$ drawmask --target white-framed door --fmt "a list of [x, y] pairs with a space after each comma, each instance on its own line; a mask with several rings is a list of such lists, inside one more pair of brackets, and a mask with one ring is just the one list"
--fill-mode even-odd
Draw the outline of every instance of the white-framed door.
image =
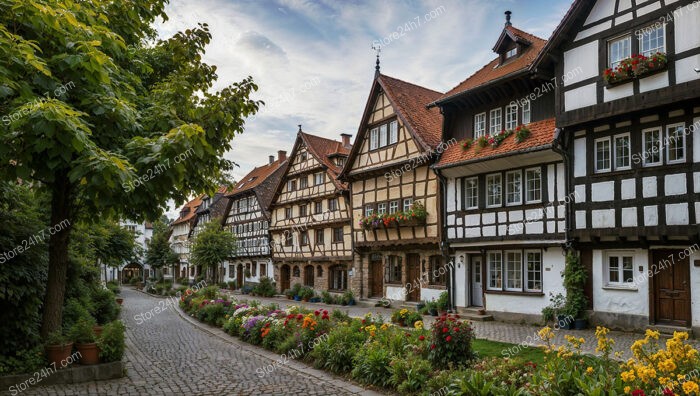
[[471, 306], [483, 307], [482, 280], [482, 257], [479, 255], [470, 255], [470, 298]]

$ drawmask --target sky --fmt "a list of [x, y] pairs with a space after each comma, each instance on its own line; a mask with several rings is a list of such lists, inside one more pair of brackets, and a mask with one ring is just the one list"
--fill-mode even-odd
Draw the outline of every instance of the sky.
[[[161, 39], [206, 22], [213, 37], [205, 52], [204, 61], [217, 67], [218, 80], [213, 89], [219, 90], [250, 75], [260, 88], [252, 97], [266, 103], [257, 114], [247, 120], [244, 133], [233, 138], [233, 149], [224, 156], [240, 165], [233, 172], [237, 181], [256, 166], [265, 164], [269, 155], [277, 155], [278, 149], [290, 152], [300, 123], [304, 132], [338, 140], [342, 132], [356, 135], [374, 75], [376, 55], [373, 45], [381, 44], [380, 63], [381, 73], [441, 92], [448, 91], [494, 58], [493, 47], [504, 26], [506, 9], [512, 11], [511, 21], [515, 27], [545, 39], [549, 37], [571, 5], [572, 0], [307, 0], [172, 0], [166, 9], [170, 20], [156, 25]], [[177, 208], [171, 207], [167, 215], [176, 218]]]

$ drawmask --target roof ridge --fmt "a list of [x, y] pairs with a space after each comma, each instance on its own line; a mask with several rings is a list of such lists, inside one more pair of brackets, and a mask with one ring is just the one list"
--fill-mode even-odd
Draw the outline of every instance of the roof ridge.
[[409, 85], [428, 91], [441, 95], [443, 95], [443, 93], [426, 87], [421, 85], [420, 85], [410, 82], [397, 78], [384, 74], [380, 74], [380, 77], [384, 77]]

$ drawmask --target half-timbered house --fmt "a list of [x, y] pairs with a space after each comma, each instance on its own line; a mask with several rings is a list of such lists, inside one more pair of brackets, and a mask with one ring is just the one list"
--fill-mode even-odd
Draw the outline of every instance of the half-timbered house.
[[376, 297], [402, 301], [433, 300], [446, 289], [447, 264], [440, 249], [440, 194], [437, 177], [430, 167], [438, 156], [436, 150], [443, 150], [440, 139], [442, 118], [437, 108], [428, 109], [427, 105], [440, 97], [442, 93], [380, 74], [378, 63], [375, 76], [359, 127], [357, 136], [341, 178], [350, 184], [355, 254], [354, 267], [357, 271], [353, 287], [363, 297]]
[[237, 249], [234, 255], [224, 263], [225, 271], [224, 281], [235, 281], [236, 287], [241, 288], [247, 282], [257, 283], [262, 277], [273, 277], [273, 270], [269, 234], [270, 215], [268, 208], [284, 172], [287, 162], [286, 151], [278, 151], [278, 159], [270, 155], [268, 164], [257, 167], [242, 178], [227, 195], [228, 201], [227, 214], [223, 222], [225, 229], [233, 233], [237, 239]]
[[593, 321], [623, 328], [642, 328], [649, 325], [665, 325], [700, 331], [700, 240], [698, 223], [700, 218], [700, 4], [696, 1], [576, 0], [554, 34], [546, 51], [558, 57], [557, 75], [565, 81], [559, 87], [556, 100], [557, 126], [573, 141], [567, 151], [571, 159], [569, 183], [577, 198], [570, 207], [571, 237], [591, 275]]
[[271, 205], [271, 221], [270, 230], [273, 248], [272, 255], [275, 268], [275, 280], [279, 290], [283, 291], [298, 283], [314, 288], [319, 291], [328, 290], [342, 293], [348, 289], [352, 259], [352, 240], [347, 186], [336, 178], [344, 165], [351, 147], [350, 135], [342, 134], [342, 141], [336, 141], [304, 133], [300, 128], [287, 166]]
[[539, 321], [542, 308], [549, 304], [549, 293], [564, 292], [560, 273], [564, 269], [565, 215], [565, 168], [562, 155], [557, 152], [555, 130], [553, 65], [544, 61], [535, 63], [547, 41], [515, 28], [510, 21], [510, 12], [506, 12], [506, 24], [493, 49], [497, 57], [436, 101], [444, 116], [443, 139], [456, 139], [461, 143], [447, 148], [435, 166], [445, 185], [445, 240], [456, 263], [454, 270], [453, 303], [458, 307], [473, 307], [477, 310], [486, 310], [497, 319]]
[[172, 231], [169, 240], [171, 248], [179, 257], [179, 272], [176, 277], [182, 278], [186, 278], [191, 281], [195, 279], [200, 274], [194, 266], [190, 267], [189, 261], [190, 251], [190, 237], [196, 215], [196, 211], [202, 202], [203, 194], [184, 204], [179, 213], [179, 217], [172, 222], [170, 226]]
[[[195, 216], [193, 220], [193, 225], [190, 232], [189, 239], [190, 245], [193, 243], [197, 236], [205, 227], [209, 223], [213, 220], [217, 221], [221, 224], [226, 211], [228, 201], [225, 197], [227, 190], [227, 186], [220, 186], [213, 195], [204, 194], [201, 198], [201, 203], [195, 212]], [[205, 271], [207, 275], [221, 280], [224, 272], [223, 263], [217, 268], [208, 268], [204, 269], [197, 265], [196, 272], [199, 273]], [[214, 270], [218, 275], [214, 277]]]

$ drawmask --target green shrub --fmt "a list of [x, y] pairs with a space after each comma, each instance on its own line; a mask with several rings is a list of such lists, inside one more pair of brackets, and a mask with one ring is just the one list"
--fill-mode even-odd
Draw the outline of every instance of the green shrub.
[[347, 312], [348, 311], [342, 311], [339, 309], [334, 309], [330, 315], [332, 320], [336, 322], [347, 322], [351, 321], [351, 319]]
[[218, 286], [212, 285], [214, 286], [208, 286], [204, 288], [200, 291], [197, 293], [199, 294], [210, 300], [215, 299], [218, 293]]
[[276, 289], [275, 282], [271, 278], [267, 277], [262, 277], [258, 285], [254, 287], [252, 291], [257, 295], [267, 297], [273, 297], [276, 293]]
[[95, 325], [95, 320], [89, 317], [87, 318], [81, 318], [71, 327], [69, 335], [72, 340], [77, 343], [82, 344], [95, 343], [95, 336], [93, 328]]
[[351, 373], [353, 378], [362, 383], [384, 387], [390, 386], [391, 374], [389, 370], [389, 365], [391, 358], [390, 352], [381, 345], [374, 345], [370, 348], [359, 348], [353, 359], [353, 368]]
[[101, 335], [97, 342], [100, 349], [100, 357], [103, 362], [112, 362], [121, 361], [125, 348], [125, 325], [119, 320], [115, 320], [105, 325]]
[[327, 291], [322, 291], [321, 295], [321, 299], [323, 303], [328, 304], [333, 304], [335, 301], [333, 296]]
[[293, 296], [300, 296], [301, 298], [301, 294], [300, 293], [303, 287], [300, 283], [297, 283], [293, 285], [291, 290], [293, 294]]
[[120, 294], [121, 290], [117, 282], [115, 281], [110, 281], [106, 283], [106, 287], [113, 293], [116, 294], [114, 295]]
[[469, 361], [473, 358], [473, 353], [471, 343], [473, 336], [473, 330], [468, 322], [450, 314], [440, 316], [433, 324], [431, 330], [431, 350], [429, 354], [429, 359], [435, 368], [446, 369], [455, 366], [466, 366]]
[[411, 394], [419, 391], [429, 379], [431, 371], [431, 366], [429, 362], [418, 356], [410, 354], [406, 357], [397, 357], [392, 360], [390, 364], [391, 380], [391, 384], [396, 387], [400, 394]]
[[277, 345], [276, 352], [282, 354], [287, 355], [291, 351], [297, 349], [299, 345], [298, 337], [293, 334], [290, 334], [285, 337], [283, 341]]
[[449, 296], [447, 291], [445, 291], [441, 293], [439, 297], [435, 303], [436, 304], [436, 308], [440, 311], [446, 311], [448, 306], [449, 300], [448, 301]]
[[129, 282], [130, 285], [136, 285], [140, 281], [138, 277], [134, 277], [130, 279]]
[[116, 301], [115, 295], [109, 289], [97, 288], [93, 293], [92, 297], [93, 303], [93, 316], [99, 325], [104, 325], [117, 319], [119, 315], [120, 308]]
[[46, 363], [44, 356], [44, 349], [40, 344], [32, 348], [19, 350], [0, 355], [0, 375], [24, 373], [29, 373], [38, 371], [43, 367], [45, 367]]
[[66, 300], [63, 312], [63, 328], [66, 333], [82, 318], [87, 318], [92, 317], [88, 309], [90, 307], [82, 303], [76, 298], [70, 298]]
[[360, 326], [356, 325], [339, 325], [331, 330], [326, 341], [320, 343], [311, 351], [310, 355], [314, 360], [314, 367], [321, 368], [336, 373], [346, 373], [351, 371], [353, 367], [353, 357], [363, 345], [367, 338], [367, 332], [360, 332], [358, 328]]

